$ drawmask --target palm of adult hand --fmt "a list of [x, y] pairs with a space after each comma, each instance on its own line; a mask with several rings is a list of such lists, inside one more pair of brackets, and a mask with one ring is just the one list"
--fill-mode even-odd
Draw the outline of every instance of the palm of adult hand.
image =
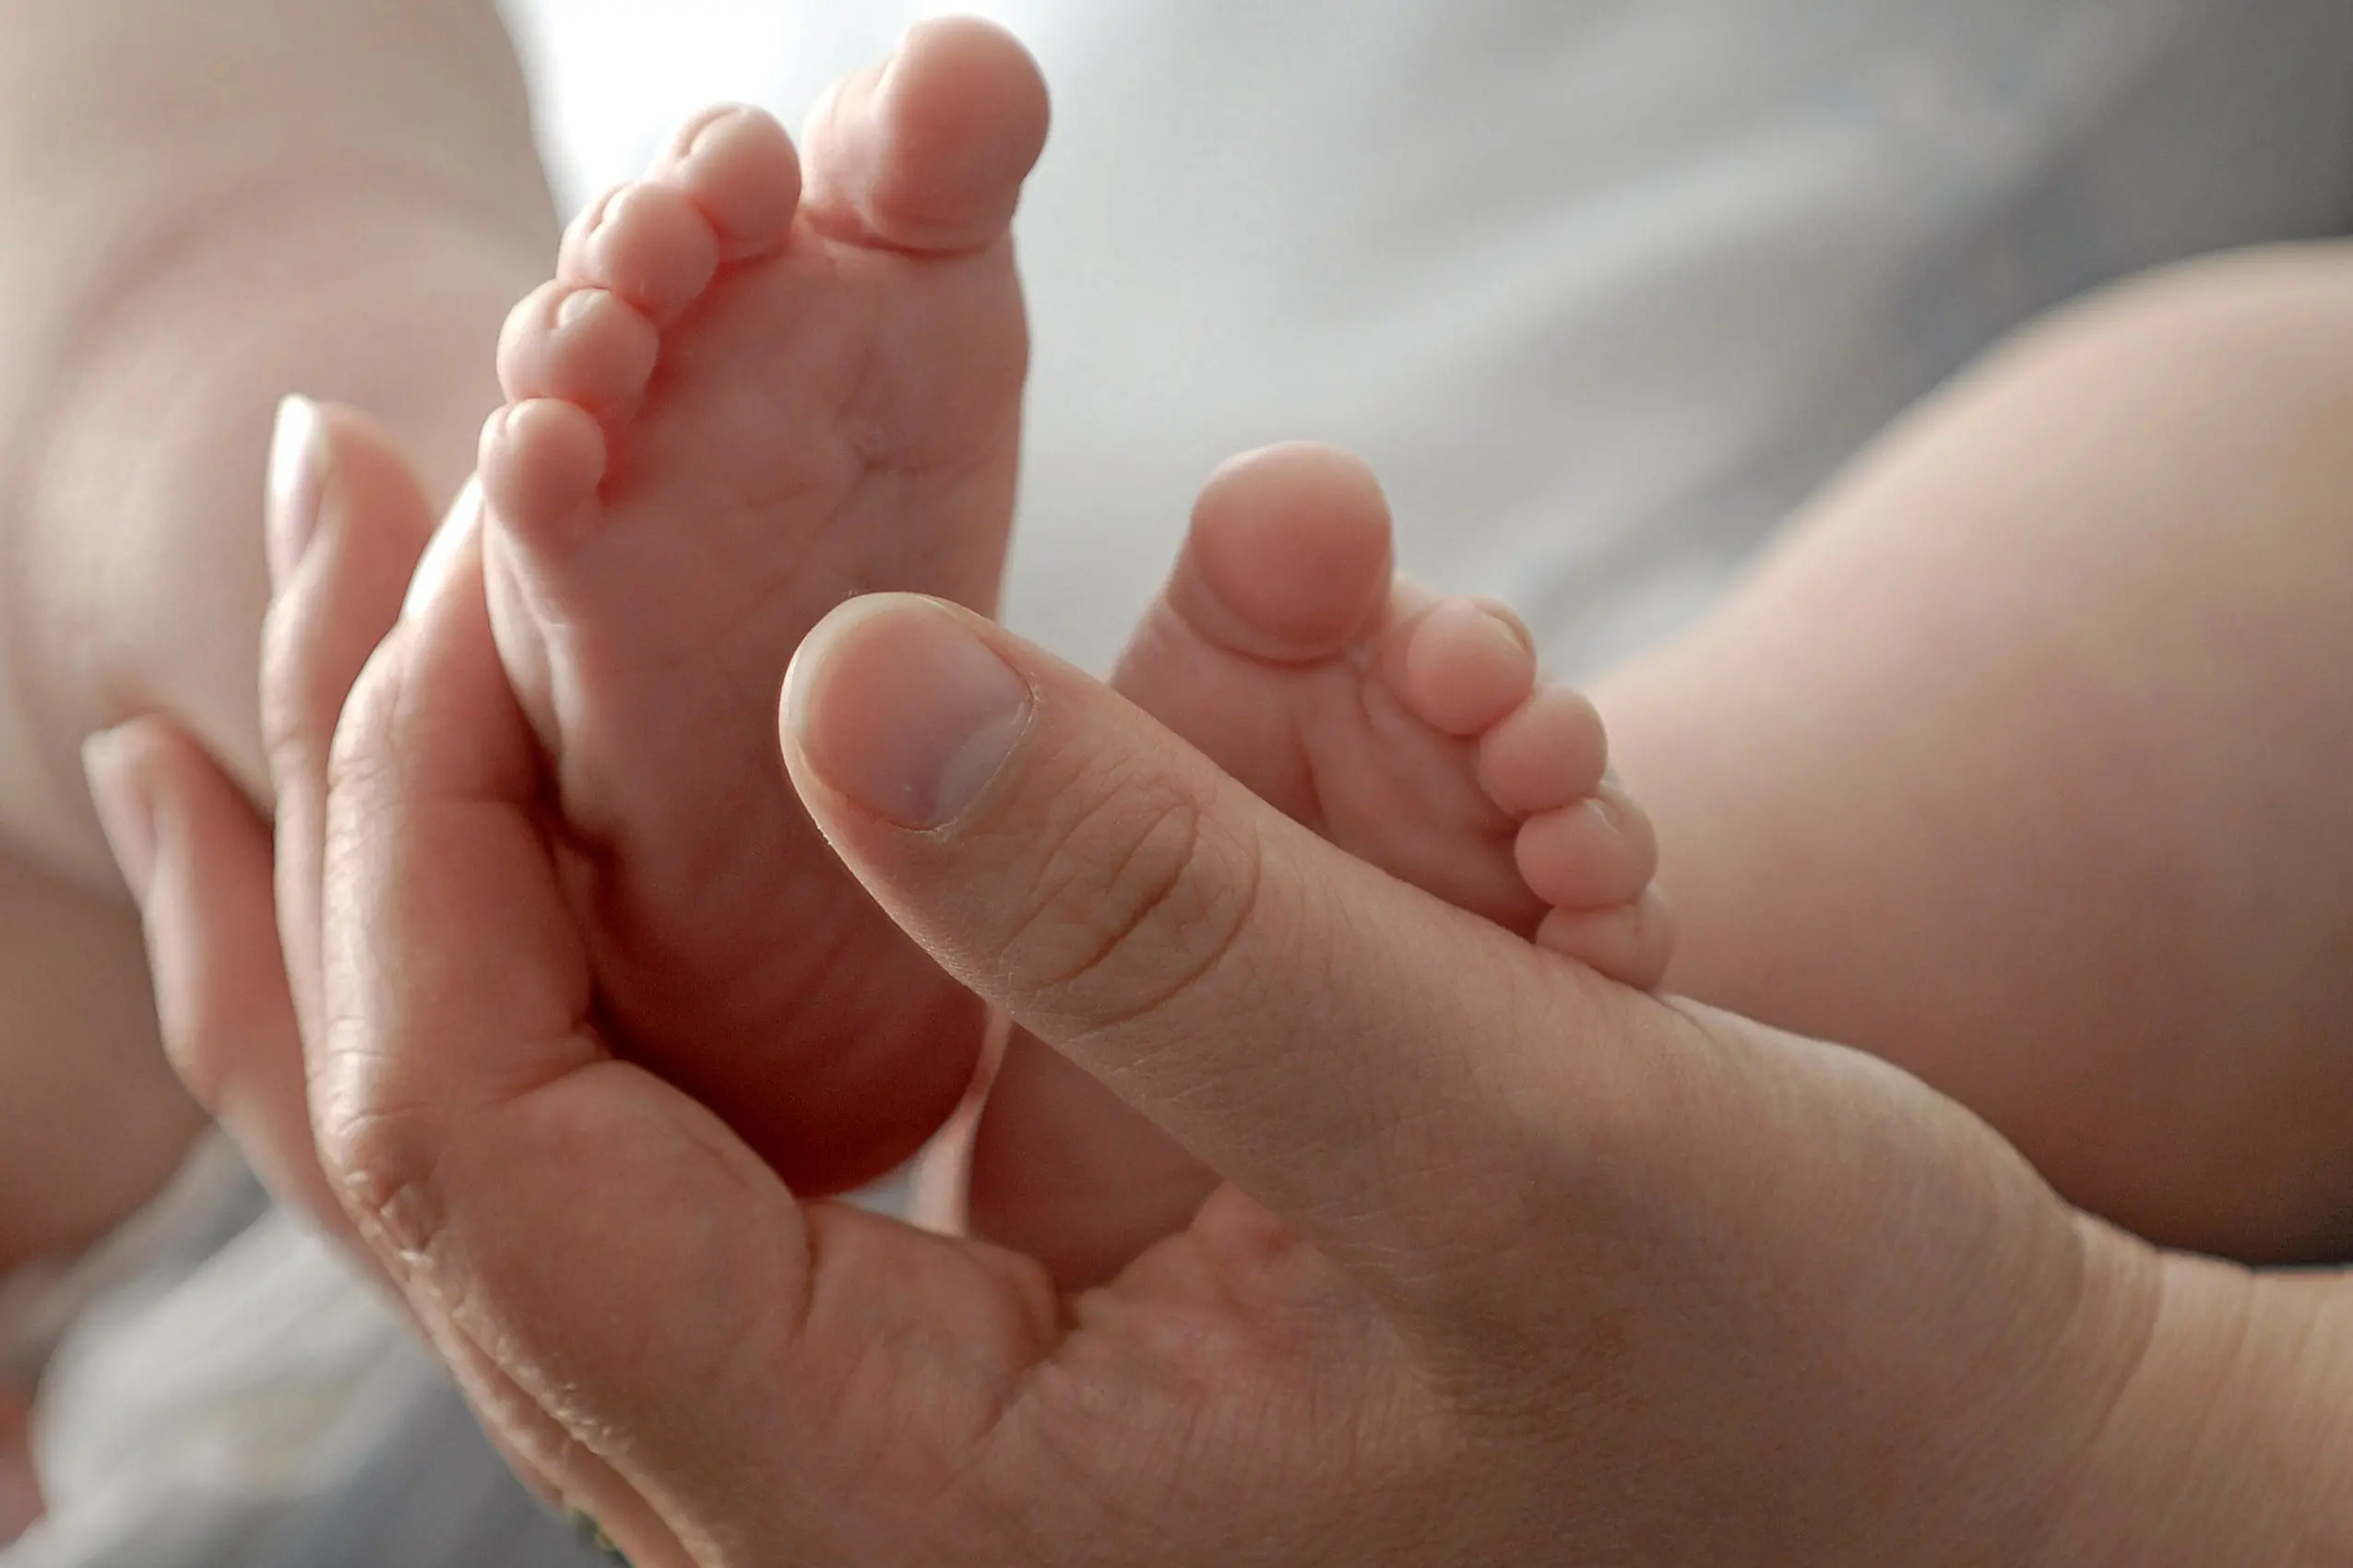
[[[491, 649], [476, 562], [463, 556], [346, 693], [398, 600], [383, 513], [422, 514], [383, 490], [385, 465], [346, 424], [340, 499], [280, 597], [270, 655], [282, 926], [327, 1186], [511, 1452], [650, 1562], [1775, 1562], [2031, 1560], [2121, 1390], [2154, 1299], [2119, 1245], [2074, 1219], [1989, 1131], [1888, 1068], [1721, 1016], [1637, 999], [1358, 865], [1280, 822], [1094, 683], [941, 607], [900, 601], [821, 628], [795, 677], [794, 777], [847, 861], [920, 941], [1232, 1179], [1194, 1222], [1101, 1289], [1060, 1299], [1028, 1260], [793, 1195], [707, 1111], [601, 1049], [587, 959], [559, 887], [533, 749]], [[905, 828], [840, 792], [827, 717], [924, 688], [905, 660], [978, 636], [1028, 683], [1031, 708], [1009, 759], [971, 810], [941, 828]], [[251, 997], [274, 936], [256, 845], [188, 818], [204, 867], [159, 889], [208, 909], [212, 952], [182, 967], [182, 1056], [293, 1167], [284, 1053], [223, 1054], [202, 998]]]

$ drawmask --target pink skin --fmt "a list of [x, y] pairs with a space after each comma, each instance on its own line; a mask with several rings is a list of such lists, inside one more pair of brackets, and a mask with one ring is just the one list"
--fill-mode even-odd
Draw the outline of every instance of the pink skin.
[[843, 83], [814, 117], [804, 160], [775, 121], [755, 110], [718, 109], [686, 125], [647, 177], [595, 202], [564, 237], [556, 277], [516, 307], [499, 345], [506, 405], [487, 424], [481, 447], [488, 584], [500, 654], [551, 764], [576, 909], [588, 930], [612, 1043], [713, 1105], [801, 1191], [831, 1192], [877, 1175], [911, 1153], [962, 1097], [980, 1049], [981, 1009], [880, 915], [811, 828], [765, 735], [777, 679], [806, 629], [844, 597], [885, 587], [932, 593], [987, 612], [996, 600], [1013, 497], [1028, 339], [1006, 226], [1046, 131], [1044, 88], [1026, 53], [996, 29], [960, 21], [918, 26], [890, 65]]
[[[834, 844], [935, 953], [1236, 1182], [1107, 1289], [1059, 1297], [1029, 1260], [794, 1195], [689, 1098], [609, 1056], [542, 797], [543, 766], [491, 644], [478, 558], [465, 551], [351, 686], [392, 621], [424, 509], [398, 517], [333, 508], [272, 616], [278, 897], [265, 825], [196, 750], [149, 722], [110, 746], [111, 791], [163, 805], [149, 909], [174, 1048], [220, 1073], [211, 1099], [293, 1161], [311, 1159], [511, 1454], [647, 1564], [729, 1562], [1706, 1561], [1897, 1560], [1941, 1541], [1972, 1561], [2280, 1562], [2323, 1540], [2342, 1447], [2341, 1343], [2287, 1293], [2081, 1221], [1977, 1120], [1867, 1059], [1610, 984], [1336, 850], [1273, 811], [1129, 704], [971, 614], [901, 596], [868, 600], [817, 629], [787, 681], [785, 754]], [[287, 980], [320, 1028], [300, 1051]], [[282, 1053], [237, 1062], [258, 1036]]]
[[1177, 571], [1121, 662], [1114, 686], [1208, 754], [1262, 797], [1357, 856], [1493, 921], [1540, 938], [1557, 914], [1643, 924], [1646, 944], [1615, 944], [1598, 956], [1568, 945], [1555, 949], [1639, 990], [1660, 982], [1672, 934], [1650, 889], [1658, 856], [1646, 816], [1606, 776], [1606, 742], [1597, 712], [1573, 690], [1539, 683], [1532, 636], [1510, 611], [1490, 600], [1438, 595], [1392, 573], [1391, 518], [1376, 481], [1359, 460], [1326, 448], [1291, 445], [1230, 462], [1205, 489]]
[[[1434, 596], [1393, 579], [1386, 504], [1361, 463], [1327, 449], [1292, 445], [1238, 459], [1212, 481], [1201, 502], [1191, 543], [1122, 673], [1135, 692], [1195, 726], [1199, 741], [1321, 831], [1404, 865], [1435, 868], [1490, 921], [1528, 936], [1547, 916], [1515, 860], [1524, 810], [1493, 801], [1487, 777], [1512, 781], [1519, 799], [1568, 802], [1602, 787], [1604, 742], [1591, 707], [1561, 688], [1538, 687], [1527, 634], [1491, 604]], [[374, 643], [363, 629], [390, 621], [429, 525], [425, 502], [388, 448], [348, 410], [328, 409], [291, 455], [315, 472], [285, 486], [269, 552], [280, 593], [267, 643], [278, 666], [305, 674], [275, 703], [272, 754], [298, 774], [326, 776], [330, 718]], [[234, 956], [230, 932], [267, 930], [276, 918], [266, 883], [222, 869], [232, 850], [266, 865], [267, 830], [233, 790], [211, 778], [201, 812], [168, 790], [158, 830], [198, 879], [217, 883], [211, 918], [187, 929], [205, 950], [193, 956], [167, 942], [166, 980], [232, 961], [212, 982], [215, 1013], [178, 999], [166, 1013], [183, 1028], [220, 1037], [207, 1051], [179, 1052], [202, 1099], [233, 1128], [301, 1129], [311, 1109], [339, 1115], [336, 1094], [306, 1097], [291, 1017], [323, 1018], [327, 1004], [298, 983], [319, 966], [315, 925], [295, 918], [284, 934], [286, 967], [272, 942]], [[1032, 1121], [1021, 1146], [1050, 1190], [1061, 1177], [1111, 1169], [1117, 1179], [1090, 1190], [1127, 1202], [1150, 1172], [1166, 1171], [1172, 1188], [1204, 1180], [1206, 1170], [1121, 1100], [1090, 1101], [1022, 1074], [1045, 1054], [1024, 1036], [997, 1104]], [[331, 1229], [346, 1224], [339, 1195], [320, 1176], [306, 1135], [292, 1149], [267, 1132], [254, 1140], [270, 1181]], [[327, 837], [314, 792], [298, 790], [280, 804], [276, 858], [293, 884], [316, 876]], [[149, 744], [104, 747], [92, 762], [103, 795], [110, 774], [166, 765]], [[1055, 1276], [1110, 1272], [1051, 1235], [1039, 1247]], [[1157, 1237], [1107, 1229], [1081, 1240], [1131, 1256]], [[989, 1219], [1051, 1224], [1056, 1214], [1022, 1212], [998, 1182]], [[1322, 780], [1320, 805], [1298, 795], [1291, 767]], [[1636, 982], [1654, 976], [1664, 952], [1612, 974]], [[1111, 1140], [1075, 1164], [1066, 1156], [1072, 1136]], [[236, 823], [234, 833], [194, 831], [195, 814]], [[874, 702], [862, 721], [888, 726], [895, 705]], [[1194, 1191], [1169, 1233], [1181, 1229], [1205, 1194]], [[292, 654], [306, 637], [335, 653]], [[1604, 865], [1620, 881], [1643, 865]]]
[[[1294, 445], [1231, 462], [1205, 489], [1176, 572], [1122, 659], [1112, 685], [1282, 813], [1376, 867], [1636, 990], [1658, 985], [1672, 947], [1672, 923], [1650, 885], [1658, 856], [1647, 818], [1606, 776], [1607, 742], [1595, 708], [1575, 691], [1539, 683], [1530, 636], [1509, 612], [1483, 600], [1439, 597], [1393, 573], [1390, 516], [1376, 481], [1359, 461], [1325, 448]], [[1216, 1184], [1210, 1171], [1062, 1055], [1017, 1034], [994, 1081], [970, 1179], [970, 1219], [976, 1232], [1040, 1258], [1066, 1289], [1105, 1281], [1151, 1243], [1183, 1228]]]
[[[1042, 98], [1028, 58], [993, 30], [961, 23], [919, 30], [886, 72], [846, 84], [818, 114], [805, 169], [776, 123], [751, 110], [717, 110], [685, 127], [648, 178], [595, 202], [564, 240], [558, 277], [516, 307], [500, 346], [508, 398], [482, 439], [489, 588], [501, 654], [553, 766], [569, 839], [569, 880], [591, 935], [614, 1044], [710, 1103], [800, 1187], [823, 1192], [880, 1172], [936, 1127], [970, 1079], [979, 1013], [850, 885], [758, 744], [753, 709], [810, 624], [843, 596], [887, 586], [991, 607], [1009, 511], [1024, 340], [1004, 225], [1042, 134]], [[1507, 612], [1392, 582], [1387, 511], [1370, 475], [1340, 455], [1301, 446], [1257, 455], [1214, 480], [1168, 597], [1122, 671], [1121, 686], [1268, 799], [1381, 867], [1643, 988], [1658, 982], [1670, 936], [1646, 892], [1657, 852], [1638, 813], [1598, 785], [1602, 740], [1590, 707], [1538, 692], [1531, 640]], [[1506, 808], [1480, 781], [1491, 732], [1527, 804]]]

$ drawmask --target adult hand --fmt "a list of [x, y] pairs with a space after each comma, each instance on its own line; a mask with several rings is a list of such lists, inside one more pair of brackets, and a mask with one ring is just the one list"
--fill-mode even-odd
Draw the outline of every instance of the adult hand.
[[[477, 560], [460, 554], [341, 703], [362, 647], [392, 622], [357, 509], [333, 507], [281, 598], [270, 673], [282, 830], [279, 910], [308, 1041], [310, 1100], [330, 1191], [499, 1434], [644, 1563], [2042, 1562], [2084, 1547], [2160, 1562], [2109, 1525], [2161, 1487], [2178, 1494], [2206, 1428], [2143, 1420], [2172, 1387], [2161, 1322], [2209, 1293], [2062, 1206], [2003, 1144], [1959, 1110], [1872, 1060], [1619, 990], [1354, 862], [1272, 813], [1099, 684], [977, 619], [923, 600], [855, 603], [814, 633], [790, 678], [785, 754], [811, 811], [874, 895], [945, 964], [1229, 1179], [1194, 1221], [1102, 1289], [1060, 1299], [1029, 1260], [793, 1194], [710, 1113], [601, 1049], [586, 958], [559, 887], [533, 748], [492, 651]], [[214, 1097], [277, 1110], [247, 1119], [263, 1146], [287, 1150], [285, 1056], [236, 1052], [209, 1021], [237, 1016], [291, 1047], [293, 1025], [256, 1016], [270, 942], [262, 849], [192, 793], [188, 758], [159, 744], [113, 784], [156, 805], [160, 865], [148, 905], [175, 1043]], [[2185, 1562], [2248, 1550], [2245, 1520], [2153, 1516]]]

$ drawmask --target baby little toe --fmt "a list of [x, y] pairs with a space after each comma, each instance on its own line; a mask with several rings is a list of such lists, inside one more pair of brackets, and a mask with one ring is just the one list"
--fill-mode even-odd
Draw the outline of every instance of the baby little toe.
[[1535, 944], [1584, 964], [1620, 983], [1640, 990], [1655, 990], [1664, 982], [1675, 945], [1675, 929], [1670, 909], [1654, 888], [1634, 902], [1595, 909], [1555, 909], [1547, 916], [1537, 932]]
[[500, 528], [531, 547], [559, 542], [572, 535], [602, 479], [608, 454], [604, 432], [594, 417], [574, 403], [543, 398], [513, 405], [492, 416], [483, 432], [480, 454], [480, 473], [485, 502]]

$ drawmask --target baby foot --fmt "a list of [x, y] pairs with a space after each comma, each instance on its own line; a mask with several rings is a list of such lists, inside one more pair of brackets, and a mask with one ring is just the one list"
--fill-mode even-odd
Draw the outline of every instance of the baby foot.
[[[1326, 448], [1290, 445], [1237, 459], [1206, 487], [1177, 567], [1123, 657], [1112, 685], [1277, 809], [1391, 874], [1639, 990], [1659, 984], [1672, 947], [1671, 921], [1652, 886], [1658, 849], [1647, 816], [1608, 778], [1605, 737], [1595, 709], [1574, 690], [1538, 683], [1531, 637], [1510, 612], [1480, 600], [1439, 597], [1393, 574], [1390, 517], [1378, 484], [1360, 462]], [[1081, 1068], [1030, 1037], [1016, 1032], [1001, 1063], [971, 1153], [967, 1211], [974, 1232], [1040, 1259], [1065, 1289], [1099, 1284], [1189, 1221], [1218, 1182], [1214, 1174]]]
[[1532, 637], [1511, 612], [1484, 600], [1440, 597], [1393, 574], [1389, 514], [1375, 480], [1355, 460], [1330, 449], [1289, 445], [1230, 463], [1203, 492], [1177, 571], [1123, 659], [1113, 684], [1264, 799], [1359, 858], [1638, 990], [1659, 984], [1671, 950], [1671, 925], [1652, 885], [1658, 853], [1648, 816], [1608, 777], [1605, 736], [1595, 708], [1573, 689], [1538, 683]]
[[804, 632], [841, 600], [880, 588], [926, 592], [990, 612], [998, 590], [1012, 504], [1028, 339], [1007, 224], [1045, 137], [1045, 93], [1032, 61], [1005, 34], [976, 22], [920, 25], [888, 65], [842, 84], [813, 118], [804, 161], [775, 121], [752, 109], [719, 110], [687, 125], [647, 177], [596, 203], [565, 237], [556, 279], [518, 305], [501, 341], [500, 371], [510, 401], [484, 431], [485, 561], [498, 646], [520, 700], [546, 748], [604, 1016], [618, 1049], [704, 1099], [802, 1191], [833, 1191], [877, 1175], [914, 1150], [967, 1087], [980, 1036], [980, 1010], [881, 914], [816, 835], [784, 776], [771, 736], [776, 684]]

